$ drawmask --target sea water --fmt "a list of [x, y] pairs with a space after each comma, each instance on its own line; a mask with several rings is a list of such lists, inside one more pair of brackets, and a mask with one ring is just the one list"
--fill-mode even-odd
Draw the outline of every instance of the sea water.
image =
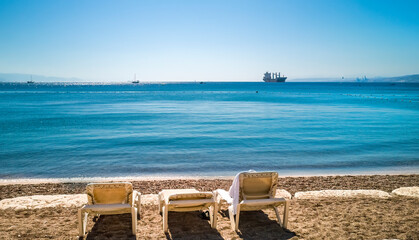
[[350, 174], [365, 173], [419, 173], [419, 84], [391, 83], [213, 83], [127, 84], [40, 84], [0, 83], [0, 179], [33, 178], [131, 177], [158, 176], [230, 176], [240, 171], [252, 169], [278, 171], [280, 175]]

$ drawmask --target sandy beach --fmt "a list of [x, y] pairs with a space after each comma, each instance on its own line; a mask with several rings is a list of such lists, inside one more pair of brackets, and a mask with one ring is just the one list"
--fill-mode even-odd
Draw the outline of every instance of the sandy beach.
[[[298, 192], [322, 190], [380, 190], [392, 197], [344, 196], [339, 197], [298, 199], [294, 197], [291, 200], [288, 229], [284, 230], [275, 222], [275, 213], [271, 210], [242, 213], [240, 226], [238, 234], [231, 230], [225, 205], [218, 214], [218, 225], [216, 230], [210, 228], [209, 221], [199, 218], [198, 212], [180, 213], [169, 213], [169, 233], [165, 235], [162, 230], [162, 219], [158, 212], [158, 205], [144, 204], [141, 211], [141, 217], [138, 221], [137, 239], [419, 239], [419, 198], [391, 194], [393, 190], [405, 187], [419, 186], [419, 175], [364, 175], [366, 176], [281, 177], [278, 181], [278, 188], [288, 191], [293, 197]], [[0, 231], [3, 239], [77, 239], [77, 207], [59, 207], [17, 210], [13, 209], [0, 209]], [[79, 182], [65, 183], [9, 184], [0, 186], [0, 200], [26, 196], [39, 195], [83, 194], [87, 183]], [[133, 181], [133, 187], [144, 195], [157, 193], [163, 189], [174, 188], [195, 188], [199, 190], [208, 191], [220, 188], [229, 189], [232, 179], [174, 179], [172, 180], [155, 180]], [[130, 214], [125, 215], [102, 216], [95, 222], [89, 218], [87, 239], [136, 239], [131, 235]]]

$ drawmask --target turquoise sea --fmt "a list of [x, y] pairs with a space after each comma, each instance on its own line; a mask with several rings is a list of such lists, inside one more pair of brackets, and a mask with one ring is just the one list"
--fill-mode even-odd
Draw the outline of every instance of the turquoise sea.
[[181, 176], [229, 176], [243, 170], [274, 170], [283, 175], [390, 173], [419, 173], [419, 84], [388, 83], [212, 83], [123, 84], [44, 84], [0, 83], [0, 179], [31, 178]]

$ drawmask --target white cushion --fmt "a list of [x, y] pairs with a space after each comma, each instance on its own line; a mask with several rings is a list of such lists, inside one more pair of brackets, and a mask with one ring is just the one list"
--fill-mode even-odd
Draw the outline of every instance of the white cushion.
[[92, 205], [86, 205], [82, 208], [88, 211], [97, 212], [107, 213], [107, 212], [111, 213], [112, 212], [129, 212], [131, 211], [131, 207], [130, 204], [96, 204]]

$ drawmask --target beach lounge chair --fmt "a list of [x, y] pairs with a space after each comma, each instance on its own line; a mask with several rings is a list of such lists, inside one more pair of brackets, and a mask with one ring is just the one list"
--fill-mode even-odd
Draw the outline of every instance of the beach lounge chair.
[[[216, 190], [217, 203], [221, 206], [221, 204], [226, 203], [229, 205], [228, 210], [232, 229], [238, 231], [240, 215], [240, 211], [253, 211], [271, 208], [275, 211], [279, 224], [285, 228], [287, 227], [289, 202], [283, 198], [275, 198], [278, 176], [278, 172], [243, 172], [238, 174], [234, 180], [229, 192], [222, 189]], [[283, 223], [281, 224], [280, 216], [277, 207], [280, 205], [284, 205]]]
[[88, 199], [88, 203], [78, 210], [78, 219], [79, 237], [84, 237], [86, 233], [87, 221], [88, 214], [93, 214], [97, 216], [102, 215], [110, 215], [131, 213], [132, 217], [132, 231], [133, 235], [136, 235], [137, 219], [137, 214], [140, 215], [141, 194], [133, 190], [132, 184], [127, 182], [123, 182], [119, 183], [92, 183], [87, 185], [86, 190]]
[[163, 230], [165, 233], [168, 232], [168, 211], [180, 212], [195, 211], [209, 209], [210, 214], [210, 223], [212, 228], [216, 228], [217, 222], [217, 218], [213, 216], [217, 213], [217, 206], [213, 192], [200, 192], [195, 189], [173, 189], [169, 190], [162, 190], [159, 194], [159, 210], [163, 217]]

